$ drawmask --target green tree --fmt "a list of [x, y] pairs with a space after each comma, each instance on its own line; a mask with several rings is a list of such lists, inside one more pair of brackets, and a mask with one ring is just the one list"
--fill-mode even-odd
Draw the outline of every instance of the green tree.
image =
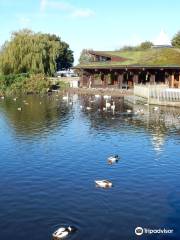
[[122, 46], [124, 47], [120, 48], [120, 51], [138, 51], [145, 50], [151, 48], [151, 47], [153, 44], [153, 43], [149, 41], [145, 41], [143, 42], [139, 45], [135, 46]]
[[89, 52], [94, 50], [90, 49], [83, 49], [80, 55], [79, 62], [79, 63], [83, 64], [81, 63], [88, 63], [93, 61], [94, 59], [94, 58]]
[[10, 74], [29, 73], [34, 73], [36, 74], [41, 73], [47, 75], [53, 75], [57, 69], [58, 70], [71, 67], [74, 60], [73, 57], [73, 53], [70, 49], [68, 44], [62, 41], [59, 37], [55, 35], [39, 33], [35, 33], [27, 28], [17, 32], [12, 33], [10, 41], [4, 43], [1, 49], [0, 54], [0, 68], [2, 73], [6, 75]]
[[173, 47], [180, 48], [180, 32], [179, 30], [173, 38], [171, 42]]
[[152, 47], [153, 43], [149, 41], [144, 41], [146, 42], [142, 42], [139, 47], [140, 49], [144, 50], [148, 49]]

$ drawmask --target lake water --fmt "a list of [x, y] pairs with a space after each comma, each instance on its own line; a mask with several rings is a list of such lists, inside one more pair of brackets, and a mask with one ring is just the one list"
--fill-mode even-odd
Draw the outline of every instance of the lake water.
[[[15, 101], [11, 98], [0, 100], [0, 240], [47, 240], [51, 238], [53, 232], [62, 225], [75, 225], [79, 230], [67, 239], [78, 240], [116, 240], [151, 239], [166, 239], [180, 240], [180, 118], [180, 108], [161, 108], [156, 111], [152, 107], [144, 106], [129, 106], [120, 98], [115, 98], [116, 109], [114, 114], [110, 111], [102, 111], [105, 103], [103, 99], [73, 95], [70, 102], [63, 101], [61, 97], [55, 95], [47, 97], [30, 96]], [[144, 228], [155, 229], [163, 228], [175, 230], [172, 234], [144, 234], [140, 236], [136, 236], [134, 231], [137, 226]], [[109, 189], [96, 188], [94, 181], [98, 179], [108, 179], [113, 182], [113, 187]], [[112, 154], [120, 155], [120, 160], [116, 165], [107, 165], [107, 157]], [[144, 108], [144, 115], [127, 114], [127, 108], [135, 111], [140, 108]], [[22, 111], [18, 111], [17, 107], [22, 107]], [[92, 109], [86, 110], [87, 105]]]

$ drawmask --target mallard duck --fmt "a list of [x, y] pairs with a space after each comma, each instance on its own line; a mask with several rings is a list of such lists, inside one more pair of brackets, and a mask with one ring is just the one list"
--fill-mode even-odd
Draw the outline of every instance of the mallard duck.
[[108, 163], [111, 164], [118, 162], [119, 158], [119, 156], [118, 155], [115, 155], [108, 157]]
[[97, 180], [95, 181], [96, 185], [97, 186], [103, 188], [108, 188], [112, 187], [112, 182], [111, 182], [108, 180]]
[[53, 238], [54, 239], [58, 239], [58, 240], [62, 239], [66, 237], [70, 234], [76, 231], [77, 229], [77, 228], [73, 226], [68, 226], [70, 227], [61, 227], [58, 229], [52, 234]]

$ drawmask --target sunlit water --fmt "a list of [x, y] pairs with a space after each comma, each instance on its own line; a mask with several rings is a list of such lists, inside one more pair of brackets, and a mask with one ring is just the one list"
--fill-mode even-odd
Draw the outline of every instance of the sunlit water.
[[[31, 96], [15, 101], [11, 98], [0, 101], [0, 240], [42, 240], [51, 239], [52, 233], [62, 225], [75, 225], [79, 230], [67, 239], [80, 240], [120, 240], [143, 239], [180, 239], [180, 118], [180, 110], [176, 108], [161, 108], [156, 111], [152, 107], [144, 106], [127, 106], [121, 98], [114, 99], [116, 106], [114, 115], [111, 110], [103, 111], [105, 103], [104, 99], [96, 99], [92, 97], [72, 96], [70, 101], [63, 101], [61, 97], [54, 95], [45, 98]], [[134, 231], [137, 226], [154, 229], [165, 228], [174, 229], [174, 234], [148, 235], [136, 236]], [[109, 189], [96, 188], [94, 181], [98, 179], [108, 179], [113, 182], [113, 187]], [[120, 161], [116, 164], [111, 166], [107, 164], [107, 157], [112, 154], [120, 155]], [[131, 113], [127, 114], [127, 109], [132, 109], [134, 113], [139, 108], [144, 108], [144, 115], [135, 115]], [[18, 111], [17, 107], [22, 107], [22, 111]], [[87, 106], [92, 109], [86, 110]]]

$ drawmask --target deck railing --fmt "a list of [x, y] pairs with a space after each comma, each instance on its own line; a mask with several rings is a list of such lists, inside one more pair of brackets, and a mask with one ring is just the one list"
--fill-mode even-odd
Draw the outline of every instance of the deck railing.
[[166, 85], [165, 84], [147, 85], [143, 85], [135, 84], [134, 87], [134, 95], [149, 99], [148, 100], [148, 102], [151, 102], [151, 100], [161, 101], [176, 102], [180, 102], [180, 89], [174, 88], [170, 88]]

